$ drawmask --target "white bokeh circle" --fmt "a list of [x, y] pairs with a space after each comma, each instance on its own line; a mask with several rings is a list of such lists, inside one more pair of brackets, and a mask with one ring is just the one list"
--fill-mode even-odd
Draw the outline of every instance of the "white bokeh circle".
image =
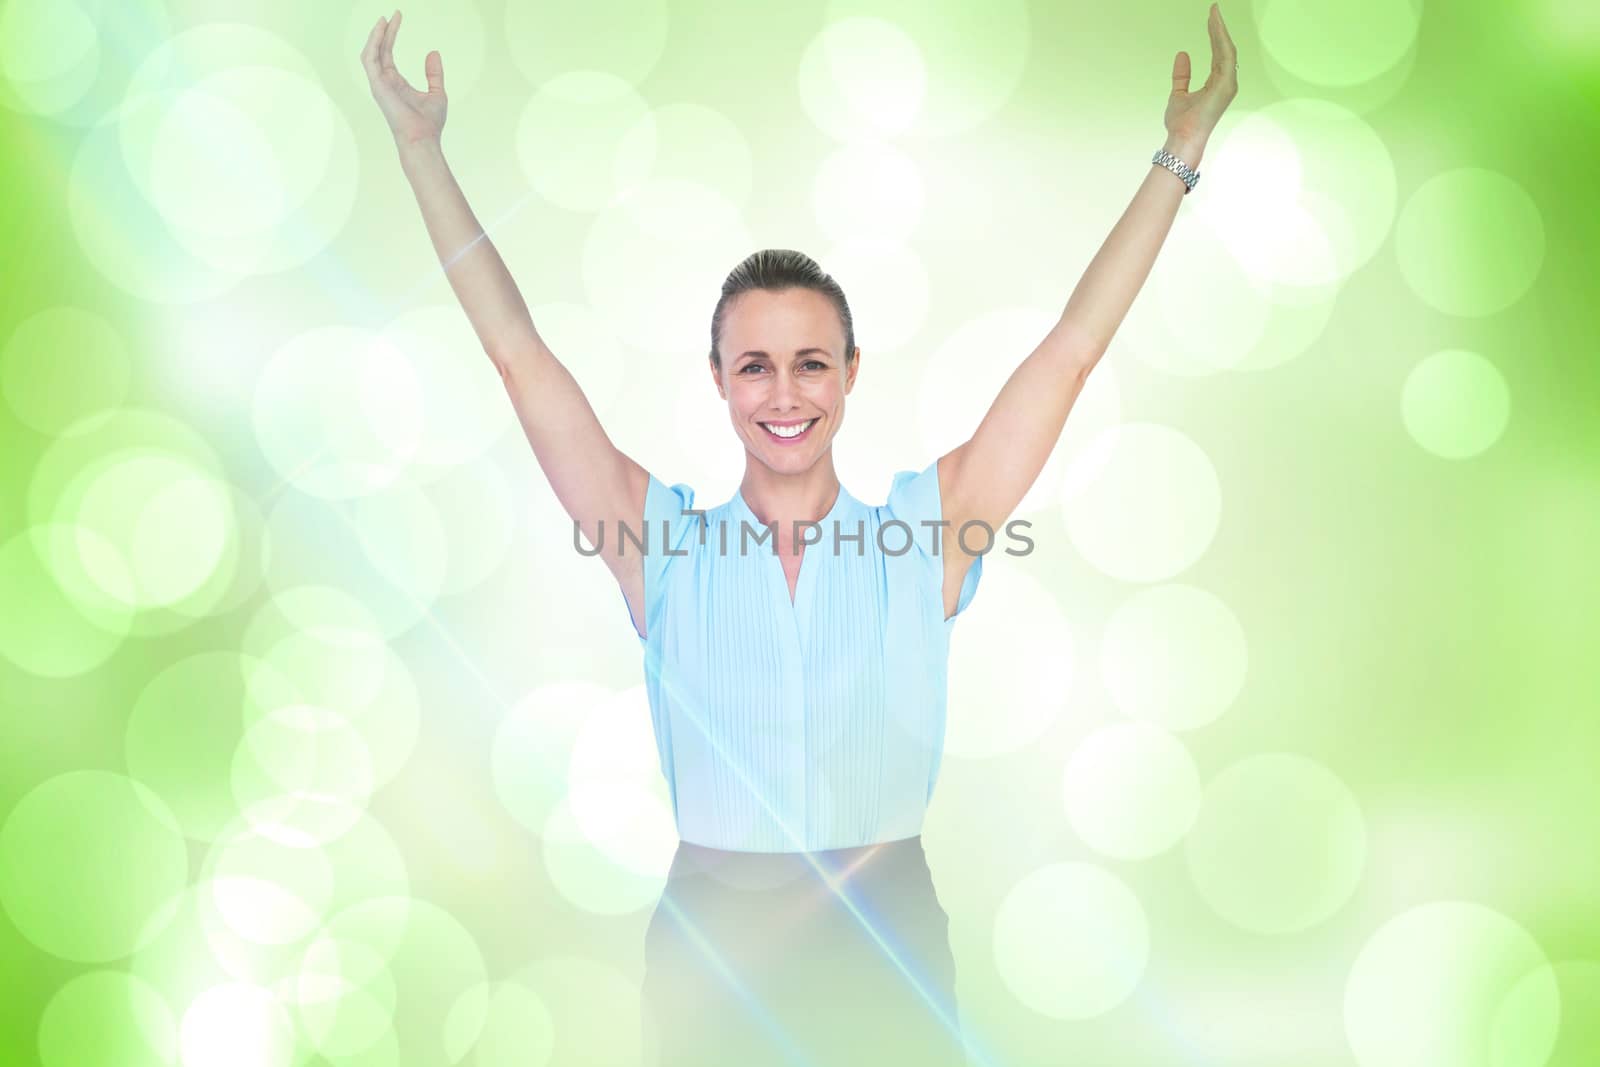
[[1192, 730], [1217, 720], [1233, 703], [1242, 689], [1248, 669], [1248, 644], [1239, 620], [1223, 601], [1208, 591], [1182, 583], [1170, 583], [1136, 591], [1111, 613], [1100, 646], [1101, 677], [1119, 710], [1130, 717], [1174, 731]]
[[1141, 979], [1150, 958], [1149, 924], [1138, 898], [1116, 876], [1088, 863], [1062, 862], [1040, 867], [1017, 882], [1002, 900], [994, 916], [992, 948], [997, 969], [1004, 984], [1019, 1001], [1035, 1011], [1055, 1019], [1082, 1020], [1105, 1014], [1128, 999]]
[[1063, 777], [1062, 802], [1071, 825], [1085, 843], [1103, 855], [1122, 860], [1146, 859], [1164, 852], [1178, 842], [1197, 818], [1201, 795], [1199, 770], [1181, 741], [1168, 732], [1146, 723], [1125, 723], [1103, 727], [1086, 737], [1069, 759]]
[[1087, 562], [1107, 575], [1127, 582], [1150, 582], [1170, 579], [1196, 562], [1210, 546], [1220, 523], [1220, 486], [1214, 466], [1199, 445], [1178, 429], [1154, 423], [1126, 423], [1103, 431], [1104, 440], [1091, 447], [1107, 447], [1109, 455], [1092, 480], [1063, 502], [1062, 512], [1070, 540]]

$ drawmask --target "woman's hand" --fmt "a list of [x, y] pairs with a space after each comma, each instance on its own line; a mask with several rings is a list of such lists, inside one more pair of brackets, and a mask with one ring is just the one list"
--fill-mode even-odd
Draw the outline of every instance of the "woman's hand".
[[[1217, 6], [1214, 2], [1210, 7], [1209, 27], [1212, 55], [1210, 72], [1204, 86], [1197, 92], [1189, 93], [1190, 59], [1186, 52], [1178, 51], [1172, 71], [1173, 88], [1164, 117], [1169, 136], [1168, 145], [1191, 146], [1197, 150], [1204, 145], [1225, 109], [1237, 94], [1237, 52]], [[1192, 167], [1195, 161], [1184, 159]]]
[[427, 141], [439, 142], [446, 115], [447, 100], [443, 84], [442, 60], [438, 51], [431, 51], [424, 60], [428, 90], [421, 93], [411, 86], [394, 66], [392, 48], [402, 16], [397, 9], [392, 20], [380, 18], [371, 31], [360, 57], [368, 75], [371, 91], [400, 146]]

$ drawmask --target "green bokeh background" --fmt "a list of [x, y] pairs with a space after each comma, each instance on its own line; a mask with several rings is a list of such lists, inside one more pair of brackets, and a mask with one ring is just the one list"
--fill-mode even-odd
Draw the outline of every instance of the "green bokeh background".
[[[1070, 419], [1026, 559], [994, 559], [952, 642], [951, 741], [923, 834], [956, 955], [963, 1015], [989, 1064], [1580, 1067], [1600, 1054], [1600, 376], [1593, 252], [1600, 244], [1600, 18], [1591, 4], [1274, 3], [1226, 4], [1241, 85], [1149, 281]], [[660, 884], [585, 840], [564, 797], [582, 767], [666, 799], [649, 740], [636, 642], [609, 574], [570, 555], [569, 528], [437, 263], [356, 57], [377, 11], [292, 5], [0, 2], [0, 385], [0, 1063], [653, 1063], [632, 1034], [644, 928]], [[860, 499], [960, 441], [1029, 344], [1027, 325], [955, 352], [950, 339], [992, 313], [1048, 325], [1149, 169], [1177, 49], [1208, 65], [1204, 5], [637, 3], [568, 11], [546, 5], [408, 6], [395, 57], [414, 84], [437, 46], [452, 96], [444, 149], [467, 196], [619, 448], [713, 504], [732, 494], [743, 461], [701, 371], [718, 272], [760, 246], [806, 249], [851, 296], [864, 365], [835, 461]], [[620, 176], [701, 182], [733, 203], [747, 244], [684, 239], [685, 218], [651, 217], [666, 238], [630, 247], [605, 183]], [[529, 101], [546, 81], [580, 68], [626, 80], [645, 110], [696, 104], [726, 121], [658, 111], [654, 152]], [[1145, 450], [1061, 504], [1091, 420], [1138, 427]], [[295, 1000], [318, 965], [370, 986], [336, 1022]], [[1155, 427], [1183, 436], [1214, 474], [1214, 488], [1142, 489], [1175, 456]], [[226, 847], [247, 809], [304, 835]], [[312, 484], [283, 460], [324, 446], [353, 463]], [[352, 354], [380, 335], [404, 388], [366, 376]], [[1083, 977], [1098, 951], [1126, 961], [1143, 931], [1147, 954], [1130, 976]], [[1293, 216], [1324, 225], [1334, 258], [1282, 233]], [[641, 763], [595, 751], [596, 722], [614, 726]], [[1191, 682], [1224, 692], [1218, 708], [1184, 718]], [[317, 950], [333, 944], [392, 947], [387, 964]], [[1332, 262], [1326, 284], [1297, 293], [1277, 285]], [[646, 290], [682, 272], [691, 307]], [[1083, 910], [1110, 900], [1138, 917], [1120, 926]], [[626, 849], [660, 859], [660, 824]], [[1104, 733], [1143, 717], [1167, 733]]]

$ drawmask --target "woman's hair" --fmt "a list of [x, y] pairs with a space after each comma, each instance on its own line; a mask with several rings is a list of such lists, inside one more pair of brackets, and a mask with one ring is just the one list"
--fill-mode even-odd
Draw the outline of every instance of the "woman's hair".
[[801, 252], [787, 249], [765, 249], [750, 255], [731, 271], [722, 285], [720, 297], [713, 314], [711, 328], [712, 344], [710, 358], [719, 371], [721, 366], [719, 348], [727, 308], [738, 295], [751, 290], [782, 291], [795, 288], [809, 289], [823, 294], [834, 304], [843, 328], [845, 343], [844, 357], [847, 366], [854, 357], [853, 321], [846, 298], [839, 284], [810, 257]]

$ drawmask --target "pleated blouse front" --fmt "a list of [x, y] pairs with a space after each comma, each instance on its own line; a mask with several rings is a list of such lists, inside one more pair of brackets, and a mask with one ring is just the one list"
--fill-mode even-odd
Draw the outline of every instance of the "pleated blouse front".
[[954, 616], [942, 618], [943, 559], [936, 547], [941, 511], [935, 460], [923, 472], [897, 471], [884, 505], [864, 505], [843, 488], [821, 522], [821, 538], [804, 549], [792, 603], [772, 528], [761, 524], [739, 493], [718, 507], [691, 516], [695, 490], [650, 477], [645, 506], [644, 668], [656, 744], [681, 840], [724, 850], [763, 852], [819, 851], [898, 840], [918, 834], [938, 775], [945, 729], [948, 642], [953, 623], [976, 591], [983, 557], [973, 557]]

